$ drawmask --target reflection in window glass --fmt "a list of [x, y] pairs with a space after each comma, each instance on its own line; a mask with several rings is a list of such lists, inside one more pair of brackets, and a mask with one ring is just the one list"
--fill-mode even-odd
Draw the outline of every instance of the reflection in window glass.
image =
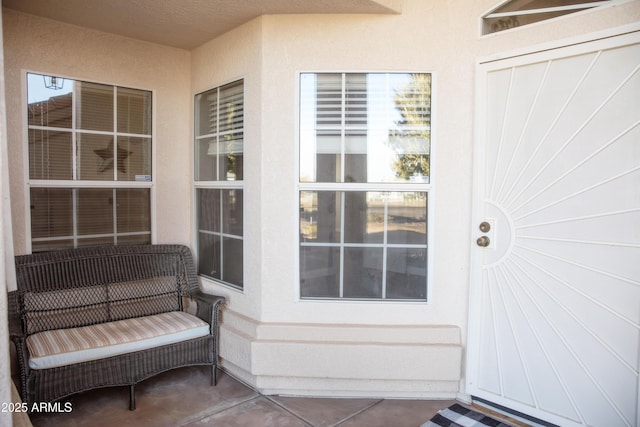
[[27, 73], [28, 104], [27, 108], [32, 250], [36, 251], [96, 244], [151, 243], [151, 140], [151, 92], [50, 76]]
[[117, 150], [115, 154], [117, 161], [117, 181], [138, 181], [142, 177], [151, 176], [151, 149], [152, 143], [151, 138], [143, 137], [118, 136], [117, 141], [118, 141]]
[[324, 191], [302, 191], [300, 195], [300, 255], [301, 295], [305, 297], [316, 297], [370, 299], [426, 299], [427, 259], [427, 192]]
[[77, 101], [76, 106], [76, 116], [77, 128], [85, 130], [103, 131], [112, 132], [114, 129], [114, 87], [106, 85], [78, 81], [75, 88]]
[[424, 183], [429, 181], [430, 168], [431, 118], [431, 74], [410, 74], [323, 74], [303, 73], [301, 77], [300, 134], [300, 182], [356, 182], [360, 183], [413, 182]]
[[73, 179], [72, 132], [51, 131], [44, 129], [29, 129], [28, 134], [29, 156], [29, 175], [30, 179], [41, 180], [69, 180]]
[[197, 199], [199, 263], [198, 272], [204, 276], [237, 286], [243, 286], [243, 259], [242, 255], [243, 235], [243, 191], [239, 189], [226, 189], [205, 188], [196, 190]]
[[117, 114], [118, 132], [122, 133], [151, 135], [151, 92], [127, 88], [117, 88]]
[[426, 301], [427, 297], [428, 228], [428, 201], [431, 188], [431, 73], [301, 73], [300, 78], [300, 151], [299, 176], [300, 294], [302, 298]]
[[244, 149], [244, 82], [240, 80], [195, 95], [195, 138], [194, 143], [195, 163], [198, 263], [198, 274], [236, 288], [243, 288], [243, 207]]

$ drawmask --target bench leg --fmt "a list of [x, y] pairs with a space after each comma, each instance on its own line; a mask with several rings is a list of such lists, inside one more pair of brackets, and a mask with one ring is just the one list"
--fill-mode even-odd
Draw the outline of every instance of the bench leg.
[[213, 365], [211, 369], [211, 384], [212, 386], [216, 386], [217, 384], [217, 369], [216, 371], [217, 366], [215, 365]]
[[135, 400], [135, 392], [134, 387], [135, 389], [135, 384], [131, 384], [133, 385], [130, 385], [130, 410], [133, 411], [136, 409]]

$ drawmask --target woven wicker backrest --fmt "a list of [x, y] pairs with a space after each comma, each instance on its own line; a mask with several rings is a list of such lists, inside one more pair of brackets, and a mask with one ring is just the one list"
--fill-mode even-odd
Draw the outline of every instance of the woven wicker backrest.
[[17, 293], [25, 332], [29, 334], [45, 330], [83, 326], [110, 321], [161, 313], [182, 309], [182, 296], [189, 296], [190, 289], [197, 289], [198, 283], [190, 250], [183, 245], [137, 245], [133, 246], [100, 246], [16, 256]]

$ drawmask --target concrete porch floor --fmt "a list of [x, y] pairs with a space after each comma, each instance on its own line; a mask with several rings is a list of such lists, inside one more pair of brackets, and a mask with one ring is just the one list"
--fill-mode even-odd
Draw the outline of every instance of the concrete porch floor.
[[169, 427], [188, 426], [272, 427], [349, 426], [388, 427], [419, 426], [430, 419], [437, 411], [453, 404], [452, 400], [423, 400], [311, 398], [297, 397], [264, 396], [219, 370], [217, 387], [210, 386], [209, 368], [205, 367], [186, 367], [167, 372], [146, 380], [136, 386], [136, 411], [128, 411], [128, 387], [116, 387], [94, 390], [73, 396], [66, 400], [72, 404], [72, 412], [32, 414], [31, 421], [34, 427], [62, 426], [67, 427], [127, 426], [165, 426]]

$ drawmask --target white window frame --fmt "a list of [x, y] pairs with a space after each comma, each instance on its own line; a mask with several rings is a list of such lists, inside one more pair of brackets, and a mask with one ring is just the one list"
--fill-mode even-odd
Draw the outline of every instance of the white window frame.
[[[72, 77], [65, 75], [55, 74], [61, 78], [67, 80], [106, 85], [114, 87], [114, 132], [86, 130], [76, 128], [76, 108], [72, 108], [71, 128], [63, 128], [29, 125], [27, 108], [28, 102], [28, 74], [36, 74], [45, 76], [52, 75], [47, 72], [24, 70], [22, 75], [23, 83], [23, 100], [22, 117], [24, 125], [23, 147], [25, 194], [25, 210], [26, 248], [29, 253], [33, 252], [30, 201], [32, 188], [50, 188], [71, 189], [74, 194], [73, 233], [71, 237], [76, 248], [79, 239], [77, 227], [76, 202], [75, 190], [84, 189], [149, 189], [150, 219], [149, 239], [151, 243], [155, 243], [156, 239], [155, 191], [156, 151], [156, 99], [155, 90], [137, 87], [133, 89], [151, 92], [151, 134], [135, 134], [118, 132], [117, 125], [117, 88], [132, 88], [127, 86]], [[75, 155], [76, 142], [78, 134], [108, 135], [130, 137], [145, 137], [151, 139], [151, 175], [149, 181], [117, 181], [117, 167], [114, 167], [114, 181], [77, 180], [77, 165]], [[29, 149], [29, 129], [37, 129], [56, 130], [70, 133], [72, 137], [72, 152], [73, 157], [72, 180], [46, 180], [30, 178]], [[114, 202], [114, 232], [103, 235], [83, 235], [82, 238], [89, 238], [113, 236], [116, 241], [118, 236], [143, 234], [138, 232], [132, 233], [117, 233], [117, 222], [115, 214], [116, 206]], [[75, 88], [72, 92], [72, 105], [76, 106], [76, 99], [77, 93]], [[43, 239], [43, 241], [70, 240], [65, 237], [53, 238]]]
[[[221, 285], [231, 290], [243, 293], [246, 288], [243, 283], [246, 277], [245, 258], [246, 249], [245, 244], [244, 227], [246, 223], [245, 217], [246, 213], [244, 206], [244, 196], [245, 192], [244, 175], [242, 180], [215, 180], [201, 181], [196, 179], [199, 173], [197, 160], [198, 148], [196, 143], [200, 140], [209, 138], [213, 135], [219, 137], [224, 133], [218, 132], [212, 134], [198, 135], [198, 119], [196, 101], [197, 96], [213, 90], [217, 90], [219, 98], [221, 88], [238, 82], [242, 82], [243, 88], [242, 100], [244, 112], [246, 109], [246, 80], [243, 76], [225, 82], [221, 84], [202, 90], [192, 94], [193, 106], [194, 110], [192, 150], [193, 168], [192, 180], [193, 194], [193, 237], [196, 261], [196, 268], [200, 279], [207, 283]], [[222, 230], [222, 225], [220, 225], [220, 233], [199, 230], [198, 224], [199, 209], [198, 202], [198, 190], [206, 190], [204, 189], [227, 190], [241, 190], [243, 195], [243, 234], [240, 239], [235, 235], [226, 234]], [[199, 269], [200, 254], [199, 241], [199, 236], [201, 232], [218, 236], [222, 238], [226, 237], [235, 238], [242, 241], [243, 251], [242, 261], [243, 265], [243, 282], [241, 286], [233, 283], [200, 274]], [[246, 151], [246, 144], [244, 144], [244, 139], [246, 135], [246, 117], [243, 111], [243, 123], [242, 127], [243, 141], [243, 169], [244, 167], [244, 154]], [[220, 221], [224, 220], [221, 214]], [[224, 252], [221, 257], [224, 261]], [[216, 144], [217, 149], [221, 146]]]
[[[300, 226], [300, 220], [299, 211], [296, 211], [296, 246], [295, 255], [296, 259], [295, 290], [297, 301], [302, 302], [352, 303], [395, 304], [431, 304], [433, 293], [433, 269], [435, 220], [436, 180], [436, 157], [435, 153], [436, 141], [436, 114], [435, 109], [437, 80], [435, 71], [373, 71], [369, 70], [331, 71], [310, 70], [297, 72], [297, 94], [296, 163], [296, 210], [300, 205], [300, 196], [302, 191], [367, 192], [425, 192], [427, 199], [427, 226], [426, 299], [404, 299], [324, 297], [301, 297], [301, 260], [300, 256], [303, 243], [299, 232]], [[431, 101], [430, 174], [428, 183], [409, 182], [405, 183], [361, 183], [305, 182], [300, 180], [301, 152], [300, 132], [301, 128], [301, 111], [302, 95], [300, 91], [301, 75], [306, 74], [351, 74], [355, 73], [368, 74], [431, 74]], [[312, 245], [318, 247], [357, 247], [359, 244], [344, 244], [344, 221], [341, 221], [341, 240], [340, 244], [332, 243], [319, 243]], [[362, 243], [360, 247], [395, 247], [386, 243], [379, 244]], [[341, 295], [344, 288], [344, 275], [341, 275], [339, 287]], [[397, 245], [398, 247], [411, 248], [411, 245]], [[345, 214], [343, 208], [341, 215]], [[385, 264], [387, 259], [382, 259]], [[342, 258], [340, 262], [342, 267]]]

